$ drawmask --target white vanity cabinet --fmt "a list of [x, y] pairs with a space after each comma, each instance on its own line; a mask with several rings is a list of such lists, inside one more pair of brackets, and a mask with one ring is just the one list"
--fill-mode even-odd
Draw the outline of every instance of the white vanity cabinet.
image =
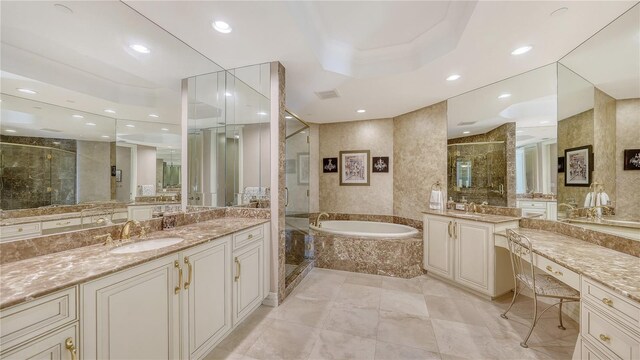
[[180, 257], [176, 253], [115, 274], [81, 285], [82, 306], [81, 319], [82, 338], [81, 359], [176, 359], [180, 357], [180, 296], [181, 282], [179, 278]]
[[557, 219], [557, 201], [546, 201], [524, 200], [517, 200], [517, 207], [522, 209], [522, 217], [532, 217], [540, 219], [553, 220]]
[[497, 224], [471, 220], [465, 220], [443, 215], [424, 214], [424, 268], [431, 273], [483, 294], [495, 297], [508, 292], [513, 286], [513, 281], [509, 259], [505, 256], [496, 256], [494, 233], [509, 228], [515, 228], [519, 225], [516, 220]]
[[206, 355], [232, 327], [231, 254], [231, 237], [227, 236], [212, 243], [207, 243], [185, 251], [181, 255], [182, 266], [186, 276], [183, 281], [182, 302], [183, 334], [189, 339], [183, 339], [183, 359], [199, 359]]
[[263, 241], [265, 230], [261, 225], [233, 235], [233, 241], [234, 247], [233, 256], [234, 260], [233, 309], [233, 322], [234, 326], [238, 324], [252, 312], [255, 308], [261, 304], [264, 298], [265, 260], [265, 245]]

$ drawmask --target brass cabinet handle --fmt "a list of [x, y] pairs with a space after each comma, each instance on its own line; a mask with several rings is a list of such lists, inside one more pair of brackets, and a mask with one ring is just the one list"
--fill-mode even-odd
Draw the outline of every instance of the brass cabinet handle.
[[600, 340], [604, 341], [602, 342], [607, 342], [611, 340], [612, 339], [608, 336], [604, 334], [600, 334], [599, 336]]
[[602, 299], [602, 302], [607, 305], [611, 307], [613, 307], [613, 301], [610, 299], [605, 297], [605, 298]]
[[453, 235], [452, 236], [451, 224], [452, 226], [452, 221], [450, 221], [448, 225], [448, 234], [451, 239]]
[[185, 290], [189, 289], [192, 279], [193, 266], [192, 265], [190, 262], [188, 257], [185, 257], [184, 259], [184, 263], [187, 264], [188, 268], [188, 278], [187, 282], [184, 283], [184, 288]]
[[236, 275], [234, 279], [235, 283], [236, 282], [239, 280], [241, 273], [241, 265], [237, 257], [235, 258], [236, 268]]
[[18, 232], [22, 232], [23, 230], [23, 228], [18, 228], [17, 230]]
[[67, 225], [71, 223], [70, 221], [65, 221], [67, 222], [58, 222], [55, 224], [59, 226], [63, 225]]
[[178, 294], [180, 292], [183, 276], [183, 271], [178, 261], [176, 260], [174, 263], [174, 268], [177, 268], [178, 270], [178, 286], [175, 287], [174, 292], [176, 294]]
[[561, 276], [564, 274], [561, 271], [557, 271], [553, 270], [553, 268], [551, 266], [547, 265], [545, 269], [551, 273], [555, 274], [559, 276]]
[[77, 358], [77, 349], [73, 342], [73, 338], [69, 337], [65, 340], [65, 345], [66, 349], [70, 351], [72, 360], [76, 360]]
[[453, 235], [454, 239], [457, 239], [457, 231], [456, 226], [457, 228], [456, 224], [457, 225], [455, 221], [453, 223]]
[[546, 270], [550, 272], [554, 272], [553, 271], [552, 267], [548, 265], [547, 267], [546, 265]]
[[249, 234], [248, 237], [248, 239], [252, 239], [253, 238], [253, 234]]

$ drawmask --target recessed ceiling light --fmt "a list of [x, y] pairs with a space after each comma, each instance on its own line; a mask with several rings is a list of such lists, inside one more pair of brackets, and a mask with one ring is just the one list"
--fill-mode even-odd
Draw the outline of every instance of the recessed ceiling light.
[[268, 115], [267, 114], [267, 113], [263, 111], [261, 111], [256, 114], [262, 116]]
[[132, 124], [127, 124], [126, 127], [133, 128], [136, 126]]
[[445, 79], [448, 81], [454, 81], [460, 78], [461, 76], [458, 74], [453, 74], [449, 76]]
[[545, 120], [544, 121], [540, 121], [540, 124], [546, 124], [550, 122], [546, 120]]
[[24, 88], [17, 88], [17, 91], [27, 94], [32, 94], [30, 95], [37, 94], [37, 92], [33, 90]]
[[145, 54], [149, 54], [151, 52], [150, 49], [143, 45], [139, 44], [132, 44], [128, 46], [133, 50], [139, 53]]
[[161, 128], [162, 131], [169, 131], [169, 129], [167, 128]]
[[156, 114], [150, 114], [147, 116], [154, 118], [158, 118], [160, 117]]
[[109, 136], [107, 135], [103, 135], [100, 137], [105, 138], [109, 138]]
[[509, 93], [504, 93], [500, 95], [499, 94], [498, 99], [503, 99], [511, 97], [511, 94]]
[[469, 131], [463, 131], [463, 134], [468, 134], [471, 132]]
[[212, 27], [218, 32], [226, 34], [231, 32], [233, 30], [232, 29], [229, 24], [223, 21], [216, 21], [212, 22]]
[[115, 114], [116, 112], [115, 110], [109, 109], [105, 109], [104, 112], [112, 114]]
[[227, 97], [231, 97], [233, 95], [229, 92], [225, 92], [225, 96]]
[[364, 109], [359, 109], [355, 111], [358, 113], [364, 113], [367, 111]]
[[85, 125], [90, 126], [96, 126], [96, 124], [94, 123], [88, 122], [86, 123], [85, 124]]
[[73, 118], [77, 118], [80, 119], [84, 118], [84, 116], [76, 114], [72, 115]]
[[529, 52], [532, 48], [532, 46], [523, 46], [516, 49], [511, 52], [512, 55], [520, 55]]
[[285, 115], [285, 119], [291, 119], [294, 117], [292, 116], [287, 115], [286, 117]]
[[17, 130], [8, 129], [4, 130], [9, 133], [15, 133], [16, 131]]

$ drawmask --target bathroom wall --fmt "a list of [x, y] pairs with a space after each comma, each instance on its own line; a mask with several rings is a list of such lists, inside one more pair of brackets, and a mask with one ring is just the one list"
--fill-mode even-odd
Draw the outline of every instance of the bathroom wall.
[[147, 146], [137, 145], [137, 186], [144, 185], [156, 185], [156, 148]]
[[78, 203], [93, 201], [107, 201], [111, 199], [111, 173], [110, 169], [111, 163], [111, 142], [105, 142], [87, 141], [77, 140], [77, 171], [80, 175], [77, 179], [77, 199]]
[[[559, 121], [557, 129], [558, 137], [557, 147], [558, 151], [558, 156], [563, 157], [565, 149], [568, 149], [593, 144], [594, 128], [593, 116], [594, 110], [591, 109]], [[565, 178], [565, 173], [558, 173], [558, 204], [567, 203], [574, 203], [581, 207], [583, 206], [586, 189], [582, 187], [571, 186], [567, 187], [564, 186]]]
[[[448, 144], [455, 144], [481, 142], [504, 141], [504, 145], [499, 145], [499, 149], [493, 149], [498, 145], [480, 146], [483, 151], [490, 150], [486, 157], [488, 162], [490, 157], [494, 164], [487, 168], [481, 165], [481, 171], [473, 174], [476, 178], [480, 177], [480, 189], [469, 189], [456, 193], [454, 188], [456, 183], [453, 179], [448, 179], [447, 183], [449, 187], [448, 191], [455, 201], [460, 201], [459, 197], [464, 196], [469, 201], [480, 203], [487, 200], [490, 205], [516, 207], [516, 157], [515, 153], [516, 137], [516, 122], [510, 122], [482, 134], [457, 138], [448, 140]], [[500, 184], [504, 186], [504, 194], [499, 193]], [[452, 177], [455, 172], [451, 170], [448, 175]], [[465, 149], [473, 152], [475, 148]]]
[[604, 184], [604, 189], [613, 203], [616, 204], [616, 175], [615, 166], [611, 165], [616, 163], [616, 100], [595, 87], [594, 102], [594, 136], [593, 141], [594, 165], [593, 180]]
[[390, 168], [389, 173], [370, 173], [370, 186], [339, 186], [339, 173], [323, 173], [319, 169], [319, 209], [326, 212], [389, 215], [393, 215], [393, 196], [394, 148], [394, 119], [378, 119], [349, 122], [325, 124], [319, 125], [319, 156], [317, 164], [318, 169], [322, 168], [322, 158], [339, 157], [339, 152], [347, 150], [370, 150], [370, 157], [379, 156], [390, 156]]
[[[244, 126], [242, 130], [243, 134], [243, 177], [244, 187], [269, 187], [270, 179], [270, 173], [269, 168], [270, 164], [270, 144], [269, 140], [270, 134], [270, 130], [268, 124], [250, 124]], [[260, 158], [259, 162], [255, 160], [259, 153]]]
[[[615, 204], [618, 213], [627, 218], [636, 219], [640, 219], [640, 201], [638, 201], [638, 189], [640, 189], [640, 171], [632, 170], [623, 171], [623, 167], [624, 149], [636, 149], [640, 148], [639, 128], [640, 110], [640, 99], [635, 99], [617, 100], [616, 105], [616, 142], [615, 159], [617, 200]], [[635, 196], [628, 196], [631, 194], [635, 194]]]
[[116, 159], [117, 169], [122, 171], [122, 182], [116, 182], [116, 200], [123, 202], [129, 202], [132, 194], [131, 193], [131, 148], [127, 147], [120, 146], [116, 146]]
[[[316, 213], [320, 211], [319, 196], [319, 182], [322, 171], [321, 169], [322, 165], [319, 154], [320, 150], [319, 135], [320, 125], [316, 124], [310, 124], [309, 131], [309, 146], [310, 158], [309, 191], [310, 191], [309, 198], [309, 213]], [[313, 164], [320, 164], [316, 166]]]
[[437, 181], [441, 182], [446, 195], [446, 174], [447, 152], [447, 102], [445, 101], [409, 113], [398, 116], [393, 119], [393, 159], [391, 166], [393, 177], [393, 215], [418, 220], [422, 219], [422, 211], [428, 208], [431, 185]]

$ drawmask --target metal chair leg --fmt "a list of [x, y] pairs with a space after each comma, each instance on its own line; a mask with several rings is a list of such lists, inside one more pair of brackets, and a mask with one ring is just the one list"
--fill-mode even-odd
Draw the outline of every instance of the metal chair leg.
[[563, 329], [561, 330], [566, 330], [566, 329], [563, 325], [562, 313], [563, 299], [560, 299], [559, 306], [559, 324], [558, 328]]
[[531, 327], [528, 333], [523, 342], [519, 344], [524, 348], [528, 348], [527, 342], [533, 331], [538, 319], [537, 314], [537, 298], [534, 292], [533, 302], [534, 300], [534, 310]]
[[518, 288], [517, 285], [514, 289], [514, 292], [511, 303], [505, 312], [500, 315], [502, 318], [507, 319], [508, 319], [507, 315], [506, 315], [510, 310], [514, 304], [518, 294]]

